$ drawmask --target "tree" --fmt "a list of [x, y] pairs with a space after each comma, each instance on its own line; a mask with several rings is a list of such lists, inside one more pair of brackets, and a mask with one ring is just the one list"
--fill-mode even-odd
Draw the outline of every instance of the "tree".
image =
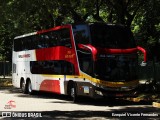
[[142, 7], [141, 7], [138, 13], [139, 14], [136, 14], [133, 25], [136, 26], [137, 29], [135, 30], [134, 31], [136, 37], [141, 36], [141, 40], [139, 42], [140, 45], [145, 47], [148, 51], [149, 55], [149, 59], [152, 60], [153, 60], [153, 57], [156, 57], [157, 60], [160, 60], [160, 55], [158, 51], [160, 50], [160, 33], [159, 35], [160, 29], [160, 23], [159, 25], [160, 17], [160, 0], [150, 0]]
[[1, 23], [0, 30], [0, 54], [7, 59], [11, 59], [11, 55], [12, 41], [14, 37], [23, 34], [43, 29], [51, 28], [51, 27], [63, 24], [73, 23], [92, 22], [98, 21], [114, 23], [123, 24], [131, 28], [137, 37], [141, 34], [146, 41], [141, 43], [146, 46], [157, 43], [159, 39], [160, 35], [158, 34], [160, 30], [159, 17], [160, 12], [159, 8], [160, 4], [160, 0], [95, 0], [91, 1], [85, 0], [53, 0], [55, 1], [47, 0], [2, 0], [0, 7], [0, 25]]
[[110, 19], [110, 21], [116, 21], [116, 23], [124, 24], [125, 25], [129, 27], [131, 26], [132, 22], [133, 21], [135, 16], [140, 8], [141, 7], [145, 4], [146, 4], [147, 1], [141, 0], [117, 0], [119, 1], [115, 0], [105, 0], [106, 7], [107, 6], [109, 7], [111, 12], [110, 11], [110, 16], [113, 16]]

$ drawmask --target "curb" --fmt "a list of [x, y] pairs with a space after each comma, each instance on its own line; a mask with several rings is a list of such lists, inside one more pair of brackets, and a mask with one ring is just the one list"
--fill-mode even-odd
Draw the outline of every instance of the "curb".
[[154, 107], [160, 108], [160, 103], [158, 102], [153, 102], [152, 105]]

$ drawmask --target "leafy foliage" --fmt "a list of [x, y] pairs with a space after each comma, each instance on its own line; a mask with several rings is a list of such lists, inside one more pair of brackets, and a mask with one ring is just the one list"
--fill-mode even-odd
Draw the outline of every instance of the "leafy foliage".
[[85, 22], [89, 22], [100, 21], [114, 23], [123, 24], [131, 28], [135, 35], [136, 39], [142, 39], [138, 41], [138, 45], [139, 44], [147, 48], [152, 52], [155, 52], [154, 48], [156, 48], [160, 38], [160, 22], [159, 24], [160, 18], [160, 0], [91, 0], [93, 1], [85, 0], [53, 0], [55, 1], [47, 0], [1, 0], [0, 9], [0, 25], [1, 23], [0, 30], [0, 59], [11, 60], [12, 41], [15, 36], [35, 31], [48, 28], [59, 25], [63, 24]]

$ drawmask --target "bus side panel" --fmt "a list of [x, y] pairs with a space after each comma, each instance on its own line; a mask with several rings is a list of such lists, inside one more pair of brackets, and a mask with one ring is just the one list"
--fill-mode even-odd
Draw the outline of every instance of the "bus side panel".
[[61, 94], [60, 91], [60, 81], [58, 80], [46, 80], [48, 79], [44, 80], [43, 81], [40, 86], [40, 91], [55, 92], [53, 93]]
[[23, 52], [12, 52], [14, 53], [13, 56], [14, 57], [13, 60], [13, 65], [14, 63], [16, 67], [13, 69], [15, 69], [13, 75], [13, 86], [18, 87], [16, 88], [20, 88], [20, 79], [22, 78], [26, 79], [24, 78], [25, 76], [24, 77], [25, 71], [25, 65], [26, 67], [25, 62], [25, 58], [22, 57], [23, 54], [25, 54], [25, 51], [21, 51]]
[[16, 82], [17, 83], [16, 79], [17, 73], [17, 67], [16, 56], [16, 52], [13, 51], [12, 54], [12, 82], [13, 86], [17, 87], [16, 86]]
[[[63, 94], [68, 94], [66, 93], [65, 92], [65, 86], [64, 88], [65, 84], [64, 86], [65, 82], [65, 77], [64, 78], [60, 80], [60, 93]], [[63, 75], [65, 76], [67, 75]]]

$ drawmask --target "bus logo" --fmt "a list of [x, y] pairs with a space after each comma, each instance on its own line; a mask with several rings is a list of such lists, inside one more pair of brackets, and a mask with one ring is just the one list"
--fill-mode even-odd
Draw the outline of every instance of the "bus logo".
[[17, 57], [22, 58], [29, 58], [30, 56], [30, 54], [22, 54], [24, 55], [20, 55]]
[[2, 112], [2, 117], [11, 117], [11, 112]]

